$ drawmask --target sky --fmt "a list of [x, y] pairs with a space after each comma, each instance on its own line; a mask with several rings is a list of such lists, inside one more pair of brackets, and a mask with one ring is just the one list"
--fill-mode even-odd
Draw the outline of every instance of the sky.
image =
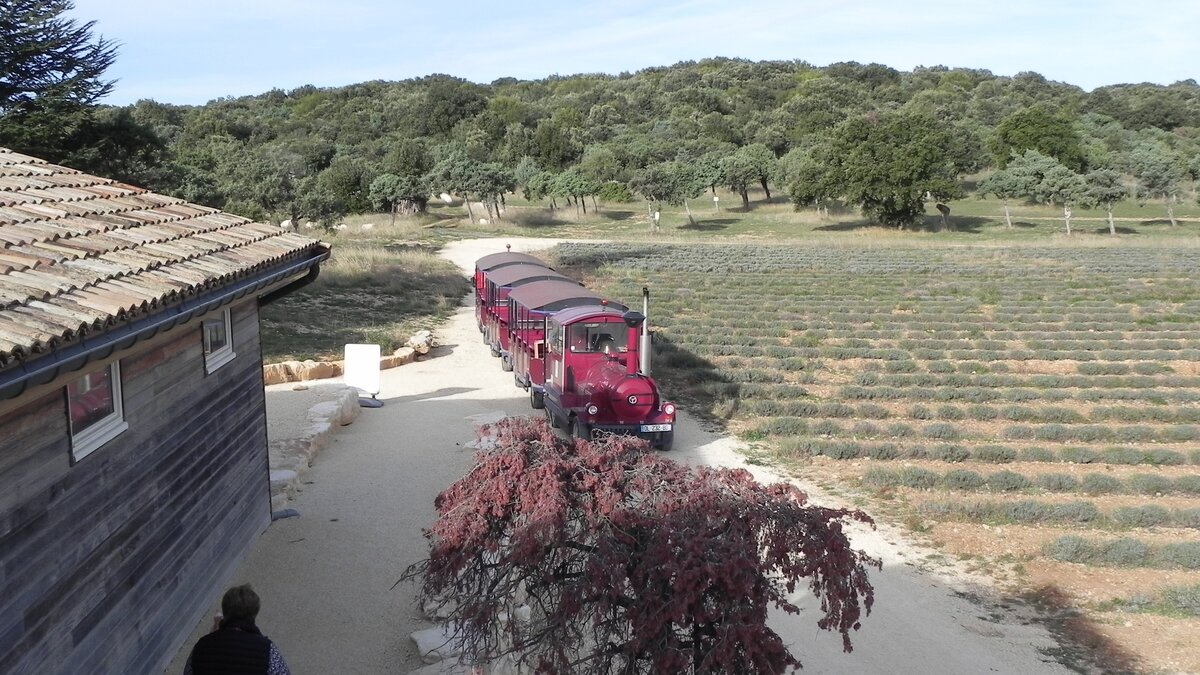
[[1089, 90], [1104, 85], [1133, 82], [1169, 83], [1200, 76], [1200, 2], [1189, 0], [668, 0], [637, 2], [630, 0], [542, 0], [407, 2], [368, 0], [75, 0], [73, 19], [96, 22], [94, 32], [120, 44], [119, 57], [106, 76], [118, 80], [106, 103], [122, 105], [145, 99], [178, 104], [202, 104], [215, 98], [258, 94], [277, 88], [288, 90], [307, 84], [328, 88], [372, 80], [399, 80], [441, 72], [484, 84], [501, 77], [532, 79], [589, 72], [617, 73], [717, 56], [764, 60], [802, 60], [818, 67], [841, 61], [876, 62], [901, 70], [938, 65], [984, 69], [1007, 77], [1027, 70]]

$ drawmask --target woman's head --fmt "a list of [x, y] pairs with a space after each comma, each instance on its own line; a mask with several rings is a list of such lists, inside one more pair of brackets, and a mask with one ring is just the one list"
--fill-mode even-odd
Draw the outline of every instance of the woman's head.
[[238, 620], [254, 622], [260, 609], [260, 598], [248, 583], [230, 588], [223, 596], [221, 606], [225, 621], [231, 621]]

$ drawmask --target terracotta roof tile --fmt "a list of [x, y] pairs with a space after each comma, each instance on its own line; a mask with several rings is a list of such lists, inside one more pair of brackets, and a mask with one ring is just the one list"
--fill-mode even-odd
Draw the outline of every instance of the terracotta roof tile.
[[298, 257], [312, 256], [324, 250], [321, 243], [293, 232], [97, 176], [93, 176], [0, 148], [0, 368], [71, 342], [87, 333], [106, 330], [121, 322]]

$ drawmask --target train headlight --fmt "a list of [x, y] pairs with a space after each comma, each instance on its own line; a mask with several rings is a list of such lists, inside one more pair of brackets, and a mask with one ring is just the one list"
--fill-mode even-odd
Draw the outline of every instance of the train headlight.
[[598, 407], [594, 404], [589, 404], [586, 409], [586, 412], [590, 415], [596, 415], [599, 411]]
[[663, 406], [663, 412], [668, 415], [674, 415], [676, 411], [676, 406], [672, 403], [668, 403]]

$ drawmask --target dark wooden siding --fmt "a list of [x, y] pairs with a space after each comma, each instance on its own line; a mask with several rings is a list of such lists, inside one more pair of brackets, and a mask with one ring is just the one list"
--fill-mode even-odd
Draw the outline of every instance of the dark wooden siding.
[[198, 321], [177, 329], [148, 347], [136, 346], [120, 359], [127, 431], [71, 466], [66, 411], [62, 391], [49, 393], [0, 419], [0, 673], [160, 673], [270, 518], [265, 416], [256, 305], [251, 301], [233, 309], [233, 343], [237, 358], [206, 376]]

